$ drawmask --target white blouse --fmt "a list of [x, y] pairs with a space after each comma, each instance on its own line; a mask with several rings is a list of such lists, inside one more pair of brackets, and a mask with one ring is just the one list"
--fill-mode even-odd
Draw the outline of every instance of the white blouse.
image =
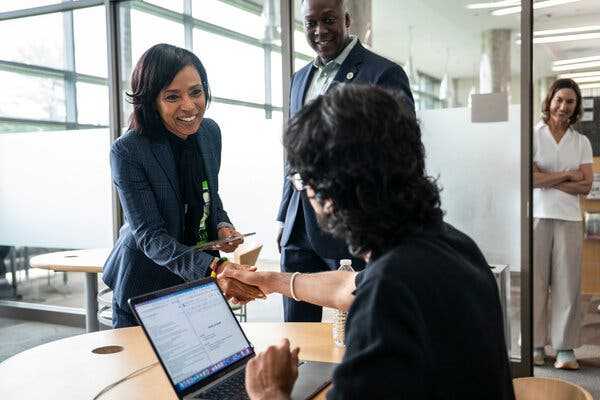
[[[579, 169], [581, 164], [593, 164], [593, 156], [592, 149], [589, 139], [570, 127], [558, 144], [554, 138], [547, 124], [542, 121], [535, 126], [533, 134], [533, 160], [542, 171], [549, 172], [560, 172]], [[533, 197], [533, 210], [534, 218], [548, 218], [572, 221], [581, 221], [582, 217], [578, 195], [569, 194], [554, 188], [534, 188]]]

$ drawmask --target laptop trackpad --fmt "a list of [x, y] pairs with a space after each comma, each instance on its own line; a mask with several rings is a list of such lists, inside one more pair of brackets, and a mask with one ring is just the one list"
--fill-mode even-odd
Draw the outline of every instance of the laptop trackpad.
[[313, 361], [302, 361], [302, 363], [299, 367], [299, 376], [293, 388], [291, 396], [291, 400], [303, 400], [312, 398], [316, 395], [331, 382], [333, 371], [337, 364], [333, 363]]

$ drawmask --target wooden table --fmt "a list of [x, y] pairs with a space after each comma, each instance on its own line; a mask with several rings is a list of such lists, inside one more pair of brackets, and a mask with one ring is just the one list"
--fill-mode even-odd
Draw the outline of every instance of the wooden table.
[[[102, 389], [135, 371], [158, 361], [155, 356], [140, 327], [95, 332], [72, 337], [45, 344], [20, 353], [0, 363], [0, 380], [6, 384], [0, 385], [0, 399], [5, 400], [32, 398], [55, 399], [93, 399]], [[334, 345], [331, 332], [331, 324], [323, 323], [243, 323], [242, 327], [258, 352], [285, 337], [289, 338], [293, 346], [300, 346], [300, 359], [319, 361], [336, 362], [341, 361], [344, 350]], [[178, 399], [162, 369], [157, 365], [134, 377], [121, 383], [100, 397], [99, 400], [118, 399]], [[124, 350], [109, 354], [96, 354], [92, 351], [107, 346], [121, 346]], [[316, 399], [325, 399], [324, 390]]]
[[80, 250], [49, 253], [36, 256], [30, 259], [30, 265], [32, 267], [64, 272], [82, 272], [86, 274], [85, 286], [86, 308], [86, 332], [94, 332], [99, 330], [99, 325], [97, 317], [98, 306], [97, 303], [97, 294], [98, 290], [97, 285], [98, 273], [101, 273], [104, 264], [110, 252], [110, 249], [90, 249], [86, 250]]

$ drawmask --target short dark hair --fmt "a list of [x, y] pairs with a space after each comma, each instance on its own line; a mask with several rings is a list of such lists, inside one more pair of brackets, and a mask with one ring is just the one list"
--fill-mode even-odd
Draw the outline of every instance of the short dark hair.
[[134, 130], [140, 134], [154, 137], [163, 131], [163, 123], [156, 109], [155, 103], [160, 91], [169, 85], [180, 70], [189, 65], [194, 66], [200, 76], [208, 106], [211, 96], [206, 71], [202, 63], [196, 55], [188, 50], [167, 44], [157, 44], [148, 49], [139, 59], [132, 73], [131, 82], [132, 91], [126, 94], [134, 109], [130, 119], [129, 129]]
[[315, 190], [317, 200], [322, 204], [328, 199], [333, 202], [333, 212], [320, 219], [323, 228], [338, 237], [345, 239], [354, 255], [370, 252], [374, 258], [394, 247], [406, 236], [441, 224], [443, 215], [440, 205], [439, 190], [435, 180], [425, 174], [425, 151], [422, 143], [420, 126], [413, 113], [398, 94], [373, 86], [342, 84], [331, 89], [305, 106], [288, 124], [283, 139], [290, 171], [299, 173], [305, 183]]
[[576, 94], [576, 106], [572, 116], [569, 119], [569, 125], [573, 125], [580, 120], [582, 113], [582, 97], [580, 89], [577, 83], [573, 80], [564, 78], [565, 79], [559, 79], [553, 82], [549, 89], [547, 94], [543, 102], [542, 110], [544, 122], [548, 123], [550, 116], [550, 105], [555, 93], [562, 89], [572, 89]]

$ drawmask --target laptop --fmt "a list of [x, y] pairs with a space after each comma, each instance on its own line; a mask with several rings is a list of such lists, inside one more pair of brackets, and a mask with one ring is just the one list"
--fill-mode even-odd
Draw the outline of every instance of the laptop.
[[[255, 355], [254, 348], [246, 336], [215, 281], [210, 278], [206, 278], [129, 299], [129, 306], [135, 315], [168, 377], [173, 388], [179, 399], [200, 399], [204, 400], [223, 399], [248, 399], [244, 383], [246, 363]], [[336, 364], [312, 361], [300, 361], [299, 366], [299, 376], [292, 393], [292, 399], [310, 399], [320, 392], [330, 381]]]

